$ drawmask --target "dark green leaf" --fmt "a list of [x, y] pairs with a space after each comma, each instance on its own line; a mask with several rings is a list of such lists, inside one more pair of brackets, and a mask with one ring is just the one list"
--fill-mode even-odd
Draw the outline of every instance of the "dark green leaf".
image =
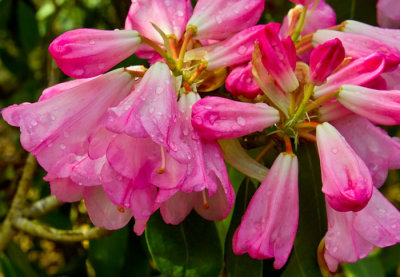
[[150, 265], [150, 255], [147, 251], [146, 252], [147, 248], [144, 236], [138, 237], [133, 232], [129, 232], [129, 236], [125, 260], [125, 263], [122, 270], [121, 276], [150, 276], [152, 269]]
[[23, 1], [18, 1], [17, 15], [18, 23], [18, 36], [21, 43], [26, 53], [28, 53], [39, 44], [39, 35], [37, 22], [35, 16], [35, 12], [33, 8], [29, 6]]
[[326, 231], [327, 225], [326, 220], [324, 196], [321, 190], [322, 185], [321, 181], [319, 159], [318, 154], [313, 144], [300, 145], [298, 150], [299, 166], [299, 203], [300, 205], [298, 229], [294, 246], [286, 268], [282, 276], [287, 277], [297, 276], [302, 277], [306, 277], [321, 276], [317, 261], [317, 248]]
[[11, 262], [7, 256], [3, 253], [1, 256], [1, 268], [2, 272], [4, 275], [4, 277], [19, 277], [18, 270]]
[[0, 1], [0, 28], [5, 28], [9, 20], [11, 13], [11, 0], [3, 0], [5, 1]]
[[17, 276], [38, 277], [42, 275], [43, 274], [39, 274], [32, 266], [27, 256], [20, 248], [17, 244], [13, 243], [9, 243], [6, 249], [6, 253], [15, 270], [19, 272]]
[[164, 274], [168, 276], [193, 276], [218, 277], [222, 267], [222, 251], [216, 228], [213, 222], [205, 220], [200, 217], [196, 213], [192, 212], [185, 220], [184, 222], [177, 226], [169, 225], [165, 224], [159, 212], [151, 216], [146, 228], [146, 238], [149, 250], [158, 269]]
[[128, 227], [112, 232], [114, 233], [109, 237], [98, 240], [91, 241], [89, 246], [88, 257], [91, 264], [95, 270], [96, 276], [101, 277], [116, 276], [120, 276], [121, 271], [124, 264], [126, 253], [128, 238]]
[[400, 252], [400, 244], [398, 244], [393, 246], [384, 248], [383, 250], [382, 248], [380, 254], [379, 252], [379, 257], [384, 268], [387, 277], [388, 276], [396, 276], [396, 272], [398, 265], [399, 267], [400, 260], [399, 262]]
[[256, 189], [252, 182], [251, 183], [248, 177], [242, 183], [237, 194], [236, 202], [234, 210], [230, 227], [227, 235], [226, 244], [226, 266], [229, 277], [237, 277], [244, 276], [251, 277], [262, 276], [263, 266], [262, 261], [256, 260], [249, 257], [248, 254], [240, 255], [235, 255], [232, 250], [232, 240], [234, 233], [236, 229], [239, 225], [242, 217]]
[[360, 260], [355, 263], [351, 264], [342, 264], [343, 269], [346, 276], [357, 277], [385, 277], [385, 273], [382, 264], [378, 258], [377, 256], [369, 256], [364, 259]]
[[340, 0], [327, 0], [326, 2], [333, 7], [336, 13], [337, 17], [337, 22], [339, 23], [347, 19], [351, 19], [374, 25], [377, 25], [376, 18], [376, 4], [377, 0], [350, 0], [346, 1]]

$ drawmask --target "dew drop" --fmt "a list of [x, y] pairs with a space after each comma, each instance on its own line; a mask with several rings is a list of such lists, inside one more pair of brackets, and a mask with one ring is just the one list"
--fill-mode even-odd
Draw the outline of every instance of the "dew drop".
[[156, 90], [156, 94], [159, 95], [162, 93], [163, 88], [161, 87], [157, 87]]
[[243, 45], [239, 47], [238, 52], [238, 53], [242, 55], [246, 53], [247, 47]]
[[149, 111], [151, 115], [152, 114], [154, 113], [154, 107], [151, 107]]
[[397, 225], [396, 224], [392, 224], [391, 227], [393, 229], [397, 228]]
[[104, 63], [100, 63], [99, 65], [98, 63], [98, 67], [101, 71], [102, 70], [105, 68], [105, 64]]
[[205, 106], [204, 105], [204, 109], [208, 110], [212, 110], [212, 106], [207, 106], [209, 105]]
[[55, 115], [51, 114], [50, 117], [50, 118], [53, 122], [56, 118]]
[[179, 10], [176, 14], [178, 15], [176, 16], [182, 17], [184, 15], [183, 11], [181, 11]]
[[334, 250], [332, 251], [336, 253], [338, 249], [339, 248], [335, 246], [333, 249]]
[[337, 154], [338, 153], [338, 149], [336, 148], [332, 148], [331, 151], [333, 154]]
[[94, 45], [95, 43], [95, 41], [94, 40], [90, 40], [89, 43], [90, 45]]
[[172, 143], [169, 145], [171, 149], [172, 150], [175, 152], [177, 151], [177, 147], [175, 143]]
[[189, 134], [189, 130], [186, 128], [184, 129], [183, 129], [182, 133], [183, 131], [183, 135], [187, 136]]
[[31, 125], [33, 126], [37, 126], [38, 124], [36, 120], [34, 119], [31, 120]]
[[237, 121], [238, 125], [243, 126], [244, 126], [246, 122], [244, 118], [239, 116], [236, 121]]
[[220, 16], [216, 16], [215, 19], [218, 24], [219, 24], [223, 21], [222, 20]]
[[387, 211], [383, 208], [380, 208], [379, 211], [381, 214], [385, 214], [386, 212]]
[[66, 145], [64, 144], [60, 144], [60, 149], [64, 150], [65, 148], [66, 150]]
[[78, 76], [82, 76], [84, 72], [84, 70], [82, 69], [78, 69], [74, 71], [74, 75]]

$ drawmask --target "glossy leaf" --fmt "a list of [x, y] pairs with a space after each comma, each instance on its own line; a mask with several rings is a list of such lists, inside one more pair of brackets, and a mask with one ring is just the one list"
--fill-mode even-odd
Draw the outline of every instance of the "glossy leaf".
[[355, 263], [351, 264], [342, 264], [342, 266], [343, 270], [346, 275], [346, 276], [379, 277], [386, 277], [383, 266], [381, 262], [377, 256], [369, 256], [364, 259], [360, 260]]
[[26, 254], [20, 249], [19, 245], [18, 245], [14, 243], [9, 243], [6, 249], [6, 253], [9, 259], [10, 263], [14, 269], [16, 273], [20, 276], [38, 277], [43, 274], [39, 274], [37, 269], [34, 269]]
[[17, 15], [18, 17], [18, 31], [19, 39], [26, 53], [30, 52], [34, 48], [38, 45], [39, 41], [39, 36], [38, 25], [35, 16], [35, 12], [32, 7], [27, 5], [24, 1], [18, 1]]
[[214, 223], [203, 219], [195, 213], [193, 211], [185, 220], [184, 222], [177, 226], [164, 224], [160, 212], [152, 215], [147, 225], [145, 233], [148, 247], [152, 257], [158, 269], [164, 274], [168, 276], [202, 276], [206, 277], [213, 276], [218, 276], [222, 268], [222, 251], [217, 231]]
[[321, 276], [317, 261], [317, 248], [327, 229], [325, 206], [324, 196], [321, 190], [322, 185], [321, 181], [319, 159], [318, 154], [313, 144], [300, 145], [297, 153], [299, 160], [299, 198], [300, 204], [298, 229], [294, 246], [286, 268], [282, 276], [287, 277], [297, 276], [300, 277], [308, 277]]
[[234, 233], [236, 229], [239, 225], [242, 217], [252, 197], [256, 190], [254, 184], [247, 177], [242, 183], [237, 194], [236, 203], [234, 209], [231, 224], [227, 236], [225, 246], [225, 251], [226, 265], [228, 276], [233, 277], [241, 277], [239, 276], [253, 277], [262, 276], [263, 266], [263, 262], [259, 260], [252, 259], [248, 254], [240, 255], [235, 255], [232, 250], [232, 240]]

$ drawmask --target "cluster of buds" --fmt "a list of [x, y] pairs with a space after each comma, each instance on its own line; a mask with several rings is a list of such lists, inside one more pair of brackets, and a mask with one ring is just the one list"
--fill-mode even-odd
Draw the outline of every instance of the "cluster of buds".
[[[38, 102], [10, 106], [2, 110], [3, 117], [11, 125], [21, 127], [21, 145], [34, 155], [48, 173], [44, 180], [50, 181], [51, 191], [60, 201], [69, 202], [84, 199], [89, 216], [95, 225], [109, 229], [123, 228], [133, 216], [135, 234], [142, 234], [151, 215], [159, 209], [166, 224], [179, 224], [193, 209], [207, 220], [221, 220], [229, 215], [235, 199], [223, 158], [244, 173], [261, 181], [233, 238], [233, 249], [236, 254], [247, 253], [255, 259], [275, 258], [274, 268], [279, 269], [286, 263], [294, 243], [299, 214], [297, 145], [301, 143], [316, 143], [320, 159], [323, 192], [325, 196], [329, 225], [325, 240], [325, 261], [330, 271], [335, 272], [340, 262], [353, 262], [368, 255], [375, 246], [383, 247], [400, 242], [400, 212], [390, 204], [378, 190], [385, 180], [388, 170], [400, 168], [400, 142], [375, 125], [395, 125], [400, 123], [400, 87], [393, 81], [399, 74], [400, 54], [399, 31], [374, 27], [350, 20], [335, 26], [335, 12], [323, 1], [292, 1], [299, 5], [290, 11], [283, 24], [255, 25], [264, 10], [264, 0], [239, 0], [233, 1], [199, 0], [194, 10], [189, 0], [133, 0], [126, 20], [125, 29], [111, 31], [80, 29], [64, 33], [52, 42], [49, 49], [60, 69], [74, 80], [45, 89]], [[283, 149], [269, 170], [243, 153], [243, 149], [232, 140], [256, 132], [271, 139], [266, 149], [275, 147]], [[148, 60], [150, 67], [134, 66], [106, 71], [133, 54]], [[224, 85], [236, 100], [211, 96], [202, 98], [201, 93], [215, 90]]]

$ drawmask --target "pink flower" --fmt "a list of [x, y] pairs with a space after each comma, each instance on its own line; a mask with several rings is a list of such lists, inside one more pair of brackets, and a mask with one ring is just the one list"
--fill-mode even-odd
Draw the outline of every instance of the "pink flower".
[[258, 95], [264, 93], [260, 89], [255, 80], [252, 73], [252, 63], [250, 62], [246, 64], [238, 66], [233, 69], [228, 76], [225, 81], [225, 87], [232, 95], [237, 96], [241, 95], [248, 98], [254, 98]]
[[386, 68], [390, 69], [396, 66], [400, 63], [400, 50], [379, 40], [369, 36], [358, 34], [347, 33], [338, 31], [330, 30], [319, 30], [314, 33], [312, 42], [314, 46], [316, 46], [325, 42], [332, 39], [337, 38], [341, 40], [347, 56], [354, 58], [360, 58], [368, 56], [375, 53], [378, 53], [384, 56], [386, 61]]
[[343, 47], [339, 39], [333, 39], [317, 46], [311, 53], [310, 60], [310, 76], [311, 82], [317, 85], [320, 85], [325, 82], [326, 78], [341, 64], [345, 56], [345, 52]]
[[331, 208], [329, 204], [326, 205], [328, 218], [328, 231], [325, 237], [325, 260], [331, 272], [335, 272], [339, 262], [353, 263], [367, 256], [373, 250], [375, 246], [382, 247], [390, 246], [400, 242], [400, 212], [380, 193], [378, 189], [374, 188], [372, 198], [366, 207], [358, 212], [338, 212]]
[[382, 129], [374, 125], [366, 119], [356, 115], [352, 115], [333, 122], [333, 124], [338, 131], [344, 136], [346, 140], [359, 157], [362, 158], [368, 167], [372, 177], [374, 185], [379, 188], [381, 187], [386, 179], [387, 175], [389, 169], [396, 169], [400, 168], [400, 142], [391, 137]]
[[218, 97], [206, 97], [197, 102], [193, 107], [192, 116], [192, 123], [200, 135], [206, 139], [211, 140], [217, 139], [236, 138], [257, 131], [261, 131], [266, 128], [279, 121], [279, 112], [275, 109], [263, 103], [254, 104], [234, 101]]
[[400, 26], [400, 5], [398, 1], [394, 0], [379, 0], [377, 4], [377, 18], [378, 22], [381, 27], [392, 28], [399, 28]]
[[265, 32], [261, 33], [259, 37], [260, 48], [262, 55], [262, 61], [266, 69], [274, 78], [282, 90], [288, 93], [294, 91], [299, 85], [298, 81], [294, 73], [297, 58], [296, 57], [296, 52], [295, 47], [291, 38], [287, 38], [281, 41], [278, 34], [280, 25], [277, 23], [269, 23], [265, 28]]
[[238, 228], [233, 238], [233, 250], [235, 254], [243, 254], [247, 252], [252, 258], [259, 259], [263, 259], [275, 257], [274, 268], [279, 269], [285, 264], [293, 246], [297, 228], [298, 220], [298, 161], [296, 156], [286, 153], [281, 153], [274, 162], [266, 178], [262, 183], [253, 196]]
[[400, 91], [396, 90], [376, 90], [358, 86], [350, 85], [343, 85], [340, 89], [338, 100], [344, 106], [355, 113], [364, 117], [377, 124], [390, 125], [396, 125], [400, 123]]
[[91, 29], [77, 29], [65, 33], [55, 39], [49, 46], [49, 51], [62, 71], [71, 77], [76, 78], [86, 78], [96, 76], [105, 72], [134, 53], [139, 47], [141, 43], [141, 39], [137, 31], [122, 31], [118, 30], [112, 31], [107, 31]]
[[61, 88], [59, 93], [42, 101], [33, 104], [27, 103], [11, 106], [2, 110], [3, 118], [10, 124], [21, 128], [21, 144], [26, 150], [31, 152], [46, 171], [58, 177], [68, 177], [71, 170], [71, 166], [87, 152], [87, 139], [104, 118], [108, 108], [116, 105], [129, 94], [134, 84], [134, 80], [130, 74], [122, 69], [117, 69], [106, 74], [70, 88], [68, 83], [65, 89]]
[[246, 0], [238, 0], [229, 2], [228, 6], [225, 0], [199, 0], [187, 25], [189, 27], [194, 25], [195, 33], [195, 37], [198, 39], [207, 39], [220, 40], [225, 39], [242, 30], [256, 24], [264, 8], [264, 0], [254, 0], [250, 1]]
[[378, 54], [371, 54], [370, 56], [363, 58], [359, 58], [352, 62], [348, 65], [342, 68], [328, 77], [326, 83], [320, 86], [318, 86], [314, 89], [314, 93], [315, 97], [320, 97], [335, 91], [338, 90], [341, 85], [362, 85], [370, 81], [379, 76], [382, 72], [385, 66], [385, 61], [384, 57]]
[[358, 211], [365, 207], [370, 199], [372, 194], [372, 187], [373, 187], [371, 175], [367, 167], [360, 157], [359, 157], [335, 128], [326, 122], [317, 126], [316, 132], [318, 151], [320, 159], [322, 180], [323, 185], [322, 190], [325, 194], [328, 202], [336, 211]]

